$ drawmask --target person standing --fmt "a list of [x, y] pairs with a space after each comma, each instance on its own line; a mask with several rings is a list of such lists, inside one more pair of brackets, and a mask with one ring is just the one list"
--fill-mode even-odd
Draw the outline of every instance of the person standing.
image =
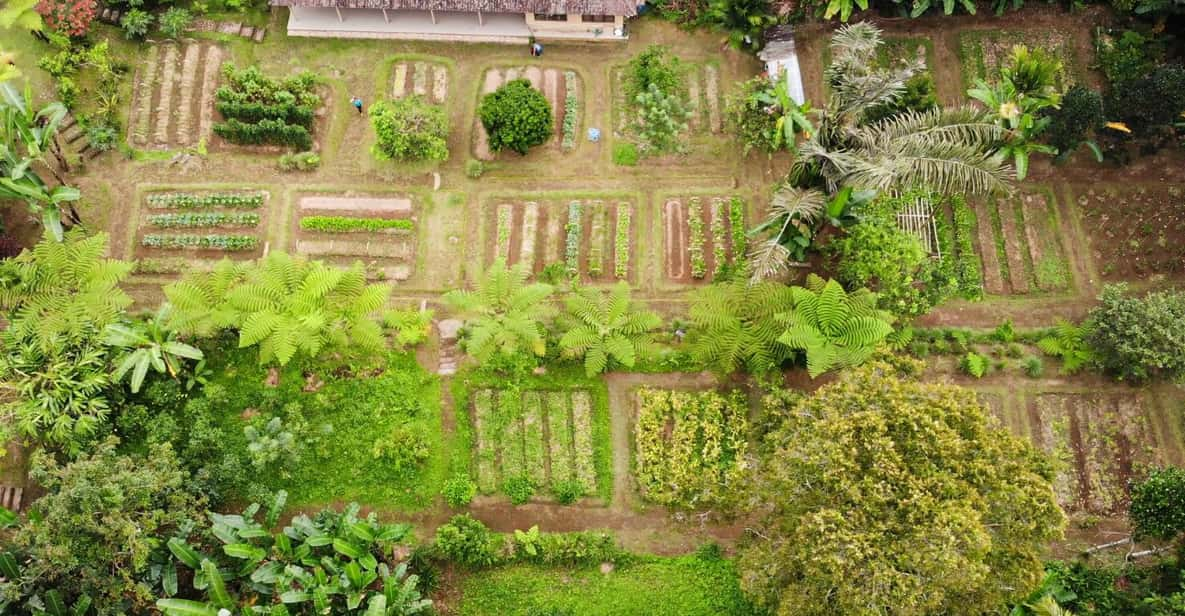
[[361, 98], [356, 96], [352, 97], [350, 102], [360, 115], [364, 114], [363, 113], [363, 102]]

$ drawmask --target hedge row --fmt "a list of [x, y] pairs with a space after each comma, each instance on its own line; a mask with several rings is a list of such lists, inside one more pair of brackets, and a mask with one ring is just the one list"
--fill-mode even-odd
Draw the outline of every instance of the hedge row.
[[413, 221], [409, 219], [385, 219], [336, 216], [308, 216], [300, 219], [300, 228], [304, 230], [333, 233], [368, 231], [374, 232], [391, 229], [406, 230], [411, 230], [415, 227]]
[[256, 227], [260, 221], [260, 214], [250, 213], [197, 212], [193, 213], [187, 212], [152, 215], [148, 217], [149, 224], [156, 227], [165, 228], [190, 227], [208, 227], [222, 225]]
[[246, 123], [234, 118], [230, 118], [226, 122], [217, 124], [213, 127], [215, 134], [234, 143], [249, 145], [274, 144], [294, 148], [300, 150], [308, 150], [312, 148], [312, 138], [308, 129], [303, 126], [288, 124], [279, 120], [262, 120], [256, 123]]
[[227, 119], [236, 119], [245, 123], [255, 123], [265, 120], [278, 120], [291, 125], [299, 125], [311, 130], [314, 118], [314, 112], [312, 108], [289, 103], [281, 104], [266, 104], [255, 102], [238, 103], [238, 102], [219, 101], [216, 105], [218, 112]]
[[212, 249], [227, 251], [242, 251], [255, 249], [258, 244], [258, 238], [252, 235], [224, 235], [220, 234], [200, 235], [163, 235], [149, 234], [142, 237], [142, 245], [147, 247], [165, 249], [183, 249], [187, 248]]
[[262, 206], [264, 202], [264, 195], [260, 193], [241, 194], [215, 193], [203, 194], [181, 193], [156, 193], [148, 195], [147, 200], [150, 207], [159, 208], [210, 208], [215, 207], [238, 208], [256, 208]]

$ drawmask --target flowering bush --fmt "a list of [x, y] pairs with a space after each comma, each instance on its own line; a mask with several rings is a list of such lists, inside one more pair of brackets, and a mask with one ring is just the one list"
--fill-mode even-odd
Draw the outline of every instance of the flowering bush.
[[40, 0], [36, 6], [36, 10], [42, 17], [46, 26], [55, 31], [72, 37], [85, 35], [96, 14], [97, 0]]

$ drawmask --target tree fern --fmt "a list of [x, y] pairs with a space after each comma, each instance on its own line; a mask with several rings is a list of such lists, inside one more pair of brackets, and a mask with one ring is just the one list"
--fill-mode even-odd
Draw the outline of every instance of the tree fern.
[[483, 364], [499, 359], [506, 360], [521, 354], [542, 356], [546, 353], [545, 322], [554, 316], [555, 310], [548, 300], [555, 289], [550, 285], [539, 283], [528, 284], [529, 270], [521, 263], [509, 268], [503, 259], [498, 259], [483, 275], [474, 291], [454, 290], [445, 294], [442, 299], [455, 312], [467, 320], [463, 344], [466, 352]]
[[1052, 334], [1041, 338], [1036, 345], [1047, 355], [1057, 357], [1062, 360], [1062, 372], [1066, 374], [1072, 374], [1094, 361], [1095, 357], [1086, 340], [1087, 332], [1085, 326], [1075, 325], [1063, 319], [1059, 319]]
[[792, 356], [792, 351], [775, 342], [785, 329], [777, 315], [790, 309], [792, 305], [789, 288], [779, 283], [769, 282], [750, 283], [742, 278], [717, 283], [699, 290], [693, 295], [689, 314], [691, 322], [689, 341], [691, 352], [697, 360], [722, 373], [729, 373], [742, 368], [756, 373], [774, 369]]
[[239, 347], [258, 346], [260, 363], [285, 365], [298, 355], [315, 357], [327, 352], [365, 354], [380, 351], [384, 344], [381, 329], [373, 317], [385, 305], [391, 287], [383, 284], [367, 284], [363, 267], [358, 263], [347, 269], [336, 268], [319, 261], [311, 261], [281, 252], [274, 252], [254, 264], [242, 265], [225, 260], [209, 272], [193, 274], [165, 288], [166, 295], [175, 307], [171, 324], [179, 330], [199, 335], [208, 335], [225, 328], [239, 329]]
[[875, 308], [875, 295], [863, 289], [848, 293], [834, 280], [824, 280], [811, 273], [804, 287], [793, 287], [789, 290], [793, 309], [778, 316], [786, 326], [777, 340], [781, 345], [804, 353], [809, 374], [813, 378], [830, 370], [857, 365], [866, 360], [892, 331], [892, 318], [886, 313]]
[[621, 281], [609, 291], [601, 292], [591, 289], [581, 289], [574, 292], [566, 299], [565, 332], [558, 344], [567, 356], [584, 359], [586, 372], [590, 377], [605, 371], [615, 364], [628, 368], [634, 367], [638, 358], [652, 343], [652, 331], [661, 325], [662, 319], [655, 313], [631, 304], [629, 284]]

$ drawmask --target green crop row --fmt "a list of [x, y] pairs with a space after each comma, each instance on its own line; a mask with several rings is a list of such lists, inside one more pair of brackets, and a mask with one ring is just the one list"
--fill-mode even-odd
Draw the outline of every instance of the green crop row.
[[219, 207], [226, 208], [258, 208], [264, 204], [264, 193], [255, 193], [213, 193], [203, 194], [181, 193], [156, 193], [148, 195], [147, 202], [150, 207], [157, 208], [184, 209], [211, 208]]
[[413, 230], [414, 222], [410, 219], [388, 219], [335, 216], [306, 216], [300, 220], [299, 226], [302, 230], [331, 233], [366, 232], [376, 232], [393, 229], [398, 230]]
[[164, 249], [183, 249], [187, 248], [210, 249], [228, 251], [242, 251], [255, 249], [258, 244], [258, 237], [251, 235], [226, 235], [220, 234], [198, 235], [183, 234], [179, 235], [165, 235], [149, 234], [142, 237], [142, 246]]
[[152, 215], [148, 216], [148, 223], [155, 227], [165, 228], [226, 226], [255, 227], [260, 223], [260, 217], [258, 213], [218, 212], [187, 212], [185, 213], [172, 213]]

